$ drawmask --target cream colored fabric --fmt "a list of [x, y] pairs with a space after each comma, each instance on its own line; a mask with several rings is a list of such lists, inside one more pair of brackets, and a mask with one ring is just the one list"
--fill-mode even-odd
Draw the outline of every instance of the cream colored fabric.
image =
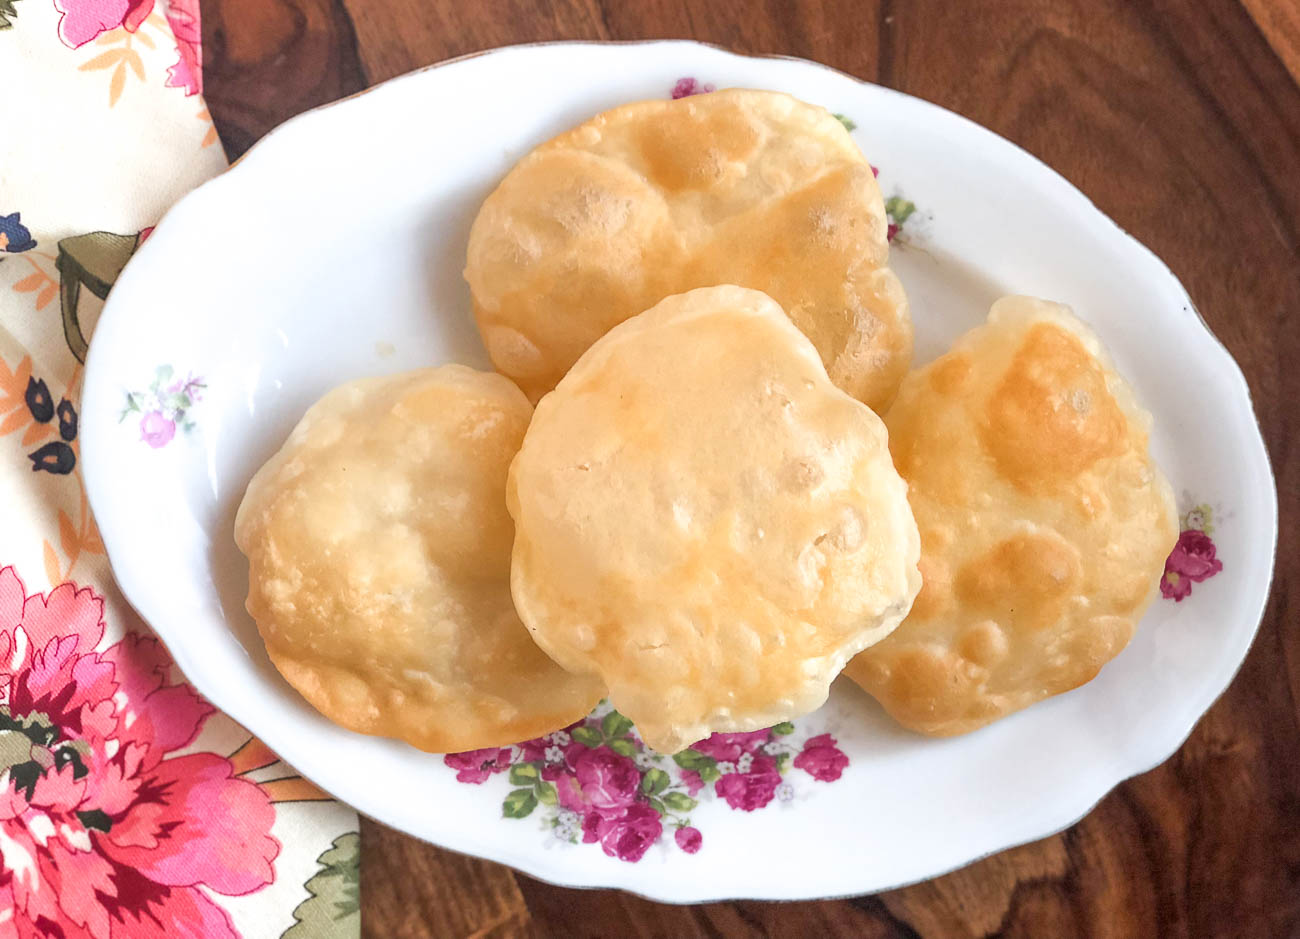
[[[0, 695], [22, 683], [43, 681], [53, 696], [31, 712], [9, 695], [6, 716], [44, 729], [31, 763], [44, 771], [27, 800], [6, 774], [7, 809], [0, 813], [5, 875], [0, 890], [0, 935], [62, 929], [65, 936], [135, 937], [141, 928], [173, 935], [346, 939], [359, 935], [357, 813], [330, 800], [241, 727], [200, 699], [116, 589], [80, 478], [79, 403], [84, 351], [113, 278], [167, 209], [188, 190], [225, 169], [226, 161], [199, 91], [197, 3], [108, 0], [16, 0], [0, 10], [0, 170], [0, 626]], [[43, 800], [54, 773], [43, 769], [51, 754], [59, 767], [75, 752], [86, 772], [54, 804]], [[159, 440], [171, 416], [129, 415], [120, 433]], [[0, 765], [13, 771], [18, 730], [0, 727]], [[136, 878], [118, 897], [107, 867], [110, 857]], [[56, 699], [95, 707], [74, 719], [53, 706]], [[203, 420], [202, 389], [193, 385], [193, 420]], [[173, 315], [187, 316], [187, 296], [177, 295]], [[331, 864], [329, 883], [306, 883]]]

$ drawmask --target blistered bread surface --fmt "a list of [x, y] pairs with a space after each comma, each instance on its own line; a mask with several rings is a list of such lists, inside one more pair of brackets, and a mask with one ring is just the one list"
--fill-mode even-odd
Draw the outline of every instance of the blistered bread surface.
[[471, 229], [466, 271], [480, 331], [496, 368], [516, 381], [534, 402], [557, 383], [587, 347], [615, 325], [667, 296], [705, 285], [736, 284], [762, 290], [777, 300], [817, 349], [834, 383], [878, 411], [890, 402], [911, 360], [912, 330], [904, 291], [889, 267], [885, 208], [871, 168], [840, 121], [824, 109], [776, 92], [732, 89], [670, 101], [644, 101], [609, 110], [542, 145], [523, 158], [485, 202]]
[[237, 515], [235, 539], [250, 561], [248, 606], [275, 666], [306, 699], [331, 720], [355, 731], [399, 738], [428, 751], [443, 752], [508, 744], [556, 729], [588, 713], [604, 692], [595, 678], [568, 675], [537, 648], [515, 613], [509, 593], [510, 552], [515, 529], [505, 507], [505, 477], [531, 417], [531, 405], [508, 378], [450, 365], [406, 374], [353, 382], [332, 390], [310, 409], [277, 454], [253, 477]]
[[815, 349], [767, 295], [723, 285], [674, 296], [612, 330], [585, 353], [553, 393], [542, 399], [509, 476], [508, 505], [516, 523], [512, 585], [518, 611], [540, 645], [567, 669], [601, 676], [616, 707], [633, 720], [649, 745], [670, 753], [714, 732], [758, 729], [818, 708], [848, 657], [889, 633], [906, 613], [918, 588], [918, 536], [901, 481], [890, 460], [884, 425], [871, 410], [833, 386]]
[[909, 485], [909, 497], [921, 534], [923, 587], [907, 619], [894, 633], [853, 660], [845, 671], [905, 726], [927, 734], [950, 735], [970, 731], [1026, 706], [1089, 681], [1127, 645], [1147, 607], [1178, 534], [1172, 490], [1148, 451], [1151, 417], [1137, 402], [1094, 333], [1063, 306], [1026, 297], [1007, 297], [994, 304], [986, 324], [964, 335], [947, 354], [909, 375], [886, 418], [895, 465]]

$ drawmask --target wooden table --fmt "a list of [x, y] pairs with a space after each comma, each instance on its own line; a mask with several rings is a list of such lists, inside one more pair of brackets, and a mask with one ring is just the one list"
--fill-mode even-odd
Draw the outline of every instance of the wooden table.
[[992, 857], [926, 884], [850, 900], [787, 904], [737, 903], [671, 908], [613, 891], [573, 891], [546, 885], [494, 864], [461, 857], [363, 821], [363, 923], [368, 937], [660, 935], [1047, 936], [1300, 936], [1300, 612], [1292, 605], [1300, 579], [1295, 532], [1300, 523], [1300, 93], [1300, 10], [1293, 0], [1009, 0], [960, 4], [947, 0], [552, 0], [203, 0], [206, 94], [223, 142], [232, 159], [286, 117], [412, 69], [470, 51], [535, 40], [691, 37], [745, 52], [784, 53], [812, 59], [941, 104], [1005, 135], [1058, 170], [1170, 264], [1248, 377], [1277, 473], [1283, 532], [1271, 605], [1252, 650], [1234, 683], [1177, 754], [1156, 770], [1123, 784], [1067, 832]]

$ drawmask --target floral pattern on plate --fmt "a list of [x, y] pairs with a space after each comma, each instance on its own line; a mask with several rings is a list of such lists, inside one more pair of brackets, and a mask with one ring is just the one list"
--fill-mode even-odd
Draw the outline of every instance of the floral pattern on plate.
[[1180, 602], [1192, 593], [1192, 584], [1204, 582], [1223, 570], [1223, 564], [1217, 557], [1217, 549], [1212, 537], [1214, 512], [1209, 504], [1201, 503], [1189, 510], [1180, 520], [1180, 536], [1166, 563], [1159, 587], [1163, 598]]
[[[704, 837], [688, 815], [705, 799], [719, 797], [732, 809], [751, 813], [774, 802], [791, 803], [804, 774], [819, 782], [835, 782], [850, 762], [829, 732], [798, 740], [795, 726], [787, 721], [767, 729], [743, 733], [716, 733], [669, 758], [650, 749], [639, 739], [630, 720], [603, 702], [590, 716], [559, 731], [511, 747], [489, 748], [445, 755], [444, 760], [459, 782], [478, 785], [503, 772], [514, 787], [503, 799], [503, 818], [521, 819], [541, 810], [544, 828], [560, 843], [599, 843], [606, 854], [628, 862], [637, 862], [670, 831], [678, 848], [691, 855], [700, 850]], [[786, 777], [792, 768], [802, 772], [794, 781]]]
[[174, 437], [178, 428], [187, 433], [194, 430], [195, 424], [188, 414], [201, 399], [201, 392], [207, 387], [202, 378], [189, 373], [184, 379], [174, 378], [175, 372], [171, 365], [157, 367], [154, 379], [145, 391], [127, 393], [124, 407], [119, 417], [119, 424], [135, 413], [140, 415], [139, 427], [142, 441], [156, 449], [166, 446]]

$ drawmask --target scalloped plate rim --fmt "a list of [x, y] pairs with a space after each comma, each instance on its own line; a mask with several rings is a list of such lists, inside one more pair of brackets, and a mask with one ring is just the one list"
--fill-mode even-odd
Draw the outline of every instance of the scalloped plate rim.
[[[958, 120], [972, 132], [995, 138], [998, 145], [1026, 158], [1050, 176], [1053, 187], [1079, 202], [1080, 210], [1108, 223], [1127, 242], [1126, 249], [1140, 248], [1143, 263], [1170, 282], [1184, 301], [1199, 338], [1212, 340], [1211, 354], [1219, 358], [1218, 370], [1229, 373], [1238, 387], [1254, 433], [1255, 453], [1271, 493], [1270, 563], [1265, 583], [1270, 586], [1277, 541], [1277, 505], [1275, 484], [1244, 374], [1221, 341], [1212, 332], [1175, 276], [1160, 258], [1097, 208], [1087, 196], [1032, 154], [961, 115], [895, 90], [865, 82], [823, 64], [786, 56], [743, 56], [715, 46], [681, 40], [638, 40], [627, 42], [542, 42], [475, 52], [403, 75], [343, 99], [295, 116], [268, 134], [225, 172], [177, 202], [125, 269], [119, 284], [147, 276], [149, 259], [173, 226], [205, 198], [253, 173], [263, 158], [277, 147], [291, 147], [296, 129], [375, 101], [399, 84], [416, 82], [431, 72], [488, 57], [501, 57], [520, 50], [547, 48], [561, 50], [623, 46], [697, 48], [741, 60], [772, 60], [825, 69], [856, 85], [865, 85], [931, 111], [931, 115], [946, 121]], [[639, 864], [610, 867], [597, 882], [574, 882], [559, 865], [540, 863], [536, 850], [478, 850], [462, 845], [450, 845], [400, 823], [395, 814], [367, 804], [362, 814], [452, 850], [504, 863], [547, 882], [569, 887], [620, 888], [660, 902], [687, 903], [729, 899], [809, 899], [818, 896], [849, 896], [888, 889], [938, 876], [1000, 851], [1057, 833], [1081, 819], [1120, 782], [1156, 767], [1180, 748], [1204, 713], [1228, 687], [1247, 653], [1269, 599], [1268, 585], [1258, 597], [1250, 636], [1232, 667], [1215, 670], [1214, 690], [1188, 708], [1188, 717], [1144, 757], [1124, 760], [1118, 756], [1093, 779], [1104, 779], [1055, 812], [1050, 826], [1027, 823], [1023, 829], [1004, 832], [980, 854], [946, 859], [924, 872], [912, 872], [894, 881], [865, 883], [826, 893], [766, 889], [747, 895], [710, 889], [706, 878], [675, 884], [673, 892], [646, 887]], [[354, 805], [370, 801], [353, 797], [357, 788], [327, 773], [314, 772], [316, 762], [293, 741], [257, 731], [261, 721], [238, 701], [238, 688], [215, 685], [186, 647], [177, 629], [162, 616], [145, 617], [169, 646], [179, 667], [205, 696], [246, 726], [325, 790]], [[101, 533], [123, 596], [137, 609], [156, 606], [147, 599], [154, 592], [145, 575], [124, 562], [129, 534], [116, 530]], [[90, 503], [96, 509], [109, 503], [108, 473], [92, 455], [113, 449], [97, 427], [83, 429], [83, 464]], [[86, 364], [85, 391], [88, 401], [102, 371], [107, 371], [105, 345], [92, 342]], [[114, 291], [105, 306], [99, 325], [130, 316], [122, 291]]]

